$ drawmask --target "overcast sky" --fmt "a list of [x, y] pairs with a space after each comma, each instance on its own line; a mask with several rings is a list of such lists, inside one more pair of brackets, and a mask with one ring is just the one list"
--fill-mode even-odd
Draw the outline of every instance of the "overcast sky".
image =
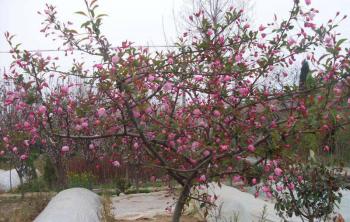
[[[178, 16], [183, 8], [183, 0], [99, 0], [100, 11], [109, 15], [105, 20], [103, 27], [104, 32], [110, 39], [113, 44], [118, 45], [124, 40], [129, 40], [134, 42], [139, 45], [162, 45], [172, 42], [176, 36], [175, 20], [179, 20]], [[8, 51], [9, 48], [3, 36], [5, 30], [16, 35], [16, 41], [22, 43], [22, 47], [28, 49], [54, 49], [58, 47], [40, 33], [42, 17], [36, 13], [38, 10], [42, 11], [46, 2], [56, 6], [59, 13], [58, 17], [78, 23], [80, 16], [73, 13], [84, 8], [83, 0], [0, 0], [0, 51]], [[267, 23], [272, 20], [274, 13], [280, 18], [287, 17], [293, 0], [250, 0], [254, 3], [252, 22], [256, 25]], [[350, 0], [313, 0], [311, 5], [321, 11], [316, 20], [320, 22], [324, 22], [333, 17], [337, 11], [350, 15]], [[350, 38], [350, 22], [348, 18], [339, 29], [344, 35]], [[0, 68], [7, 67], [10, 60], [9, 55], [0, 53]]]

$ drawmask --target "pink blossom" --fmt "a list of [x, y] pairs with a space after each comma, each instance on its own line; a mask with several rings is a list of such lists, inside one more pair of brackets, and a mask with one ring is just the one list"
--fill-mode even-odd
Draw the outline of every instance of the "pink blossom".
[[278, 168], [275, 168], [274, 172], [276, 176], [281, 176], [283, 172], [283, 170], [282, 169], [277, 167]]
[[232, 78], [228, 75], [225, 75], [222, 79], [222, 80], [224, 83], [230, 81], [231, 79]]
[[25, 128], [29, 128], [31, 126], [29, 122], [27, 121], [25, 121], [23, 125]]
[[205, 182], [207, 180], [205, 175], [201, 175], [198, 180], [200, 182]]
[[99, 118], [104, 117], [106, 114], [106, 109], [102, 107], [100, 108], [99, 108], [97, 113]]
[[61, 151], [64, 152], [68, 152], [70, 150], [69, 146], [65, 145], [66, 146], [62, 146]]
[[200, 110], [198, 109], [194, 109], [193, 111], [193, 115], [198, 116], [202, 114]]
[[78, 123], [75, 127], [75, 130], [79, 131], [82, 130], [82, 126], [79, 124]]
[[90, 144], [89, 145], [89, 149], [91, 150], [95, 149], [95, 145], [92, 143]]
[[219, 117], [221, 115], [220, 111], [217, 110], [216, 109], [213, 113], [215, 117]]
[[96, 64], [93, 66], [100, 70], [101, 69], [103, 68], [103, 65], [101, 64]]
[[268, 178], [269, 181], [274, 181], [275, 179], [273, 175], [269, 175]]
[[259, 27], [259, 31], [263, 31], [267, 28], [261, 24]]
[[224, 36], [220, 35], [222, 36], [219, 36], [219, 42], [222, 46], [225, 42], [225, 40]]
[[169, 57], [168, 60], [168, 64], [172, 65], [173, 63], [174, 65], [174, 61], [172, 57]]
[[347, 102], [350, 107], [350, 98], [348, 98]]
[[41, 114], [42, 114], [46, 113], [47, 109], [46, 106], [42, 105], [38, 108], [38, 113]]
[[233, 182], [237, 182], [241, 181], [241, 176], [239, 175], [235, 175], [233, 178]]
[[141, 146], [140, 145], [138, 142], [135, 142], [133, 145], [134, 148], [137, 149]]
[[87, 127], [88, 129], [88, 122], [83, 122], [81, 125], [82, 127], [86, 129]]
[[164, 91], [167, 91], [165, 92], [172, 90], [173, 84], [170, 82], [166, 82], [163, 87]]
[[220, 151], [222, 151], [223, 152], [228, 150], [229, 148], [229, 146], [227, 145], [220, 145]]
[[251, 145], [248, 145], [247, 149], [251, 152], [254, 152], [256, 149], [254, 145], [253, 144], [249, 144]]
[[271, 192], [267, 192], [266, 194], [267, 198], [272, 198], [272, 193]]
[[277, 191], [281, 192], [283, 190], [283, 186], [277, 185], [276, 188]]
[[65, 94], [64, 95], [68, 94], [69, 88], [68, 86], [62, 86], [60, 89], [61, 94]]
[[203, 77], [201, 75], [197, 75], [194, 77], [195, 81], [199, 81], [199, 82], [203, 80]]
[[0, 151], [0, 156], [3, 156], [5, 153], [5, 151], [3, 150]]
[[243, 54], [239, 53], [235, 56], [235, 59], [236, 63], [240, 63], [242, 60], [242, 55]]
[[210, 151], [209, 150], [205, 150], [203, 153], [204, 156], [206, 157], [210, 155]]
[[149, 75], [147, 79], [149, 80], [147, 81], [153, 82], [155, 79], [154, 75]]
[[305, 22], [304, 25], [304, 27], [314, 29], [316, 28], [316, 24], [308, 22]]
[[208, 29], [207, 34], [209, 36], [210, 36], [214, 33], [212, 29]]
[[249, 89], [246, 87], [241, 87], [243, 88], [239, 88], [239, 92], [242, 97], [244, 97], [248, 96], [249, 92]]
[[58, 107], [56, 111], [58, 114], [62, 114], [63, 113], [63, 109], [60, 107]]
[[255, 198], [258, 198], [259, 196], [259, 192], [257, 190], [254, 195]]
[[311, 4], [311, 0], [305, 0], [306, 5], [310, 5]]
[[136, 118], [140, 118], [141, 117], [141, 113], [137, 110], [133, 110], [132, 112], [134, 117]]
[[119, 161], [116, 160], [112, 162], [112, 165], [115, 167], [120, 167], [120, 165]]
[[23, 142], [26, 147], [29, 147], [30, 143], [29, 144], [29, 140], [24, 140], [24, 142]]
[[17, 147], [13, 147], [12, 150], [15, 154], [18, 150], [18, 148]]
[[119, 62], [120, 59], [119, 56], [116, 55], [111, 58], [112, 62], [113, 64], [114, 62], [114, 64]]
[[253, 185], [256, 185], [257, 181], [256, 177], [255, 179], [254, 177], [251, 182], [252, 182]]
[[270, 188], [267, 186], [263, 186], [262, 189], [263, 192], [265, 193], [270, 192]]
[[287, 41], [288, 45], [290, 46], [296, 43], [296, 42], [291, 36]]
[[9, 139], [6, 135], [4, 138], [3, 136], [3, 140], [5, 143], [9, 143]]
[[24, 154], [20, 156], [20, 159], [23, 161], [27, 159], [28, 159], [28, 155]]
[[290, 183], [289, 182], [288, 187], [290, 190], [294, 190], [295, 186], [294, 183]]
[[303, 180], [303, 176], [298, 176], [297, 179], [298, 177], [298, 181], [300, 184]]
[[329, 152], [330, 151], [330, 147], [327, 145], [325, 145], [323, 149], [325, 153], [326, 152]]
[[200, 143], [198, 141], [194, 141], [191, 146], [191, 148], [194, 152], [200, 145]]

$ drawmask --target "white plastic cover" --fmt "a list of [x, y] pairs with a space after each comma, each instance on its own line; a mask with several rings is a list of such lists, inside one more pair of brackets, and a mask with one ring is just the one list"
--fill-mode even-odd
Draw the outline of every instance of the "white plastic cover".
[[33, 222], [99, 222], [101, 218], [101, 214], [102, 204], [99, 196], [93, 192], [87, 189], [83, 188], [71, 188], [60, 192], [51, 200], [47, 206]]
[[342, 192], [341, 192], [343, 196], [342, 197], [341, 202], [339, 206], [339, 209], [336, 209], [336, 212], [340, 213], [344, 220], [346, 221], [350, 221], [350, 191], [348, 190], [342, 190]]
[[[0, 168], [0, 191], [5, 192], [10, 191], [12, 185], [12, 189], [13, 189], [17, 188], [20, 184], [20, 180], [17, 172], [15, 169], [9, 170], [1, 170]], [[25, 179], [24, 180], [25, 182]]]
[[[274, 204], [255, 197], [249, 193], [243, 192], [233, 187], [222, 185], [220, 188], [217, 183], [213, 183], [209, 185], [208, 190], [202, 190], [212, 196], [215, 194], [218, 198], [215, 203], [218, 208], [210, 210], [208, 215], [206, 218], [208, 222], [214, 222], [235, 221], [235, 217], [238, 217], [238, 221], [242, 222], [271, 221], [277, 222], [281, 221], [280, 217], [277, 214], [274, 209]], [[262, 213], [264, 209], [265, 205], [265, 220], [261, 220]], [[290, 220], [292, 222], [301, 221], [299, 218], [293, 218]], [[199, 212], [203, 218], [203, 213], [199, 210]]]
[[166, 208], [173, 206], [175, 201], [172, 196], [165, 191], [159, 191], [161, 192], [143, 193], [126, 195], [116, 196], [112, 198], [113, 207], [112, 212], [115, 218], [119, 220], [128, 220], [133, 221], [142, 218], [152, 218], [158, 215], [170, 215], [170, 213], [166, 211]]

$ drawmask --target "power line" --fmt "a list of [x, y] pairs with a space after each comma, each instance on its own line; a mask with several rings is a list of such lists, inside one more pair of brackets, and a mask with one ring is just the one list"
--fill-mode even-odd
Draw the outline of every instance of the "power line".
[[[82, 51], [74, 47], [74, 49], [65, 50], [63, 49], [40, 49], [22, 50], [18, 50], [21, 52], [27, 51], [28, 52], [48, 52], [63, 52], [78, 51]], [[136, 45], [132, 47], [138, 48], [142, 47], [143, 48], [176, 48], [180, 46], [172, 45]], [[10, 54], [14, 52], [4, 50], [0, 50], [0, 54]], [[116, 49], [120, 47], [118, 47], [111, 47], [108, 49]], [[96, 48], [91, 48], [94, 49], [98, 49]]]

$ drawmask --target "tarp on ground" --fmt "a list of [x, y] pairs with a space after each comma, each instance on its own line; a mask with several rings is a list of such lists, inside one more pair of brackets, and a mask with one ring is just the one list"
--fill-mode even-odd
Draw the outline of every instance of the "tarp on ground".
[[47, 206], [39, 215], [33, 222], [99, 222], [101, 218], [101, 214], [102, 206], [101, 200], [99, 196], [93, 192], [87, 189], [83, 188], [71, 188], [60, 192], [54, 197], [52, 199]]
[[350, 221], [350, 191], [348, 190], [342, 190], [342, 196], [341, 203], [339, 205], [339, 209], [336, 209], [336, 212], [340, 213], [345, 221]]
[[14, 189], [17, 188], [20, 184], [20, 180], [17, 172], [15, 169], [9, 170], [1, 170], [0, 168], [0, 191], [3, 192], [7, 192], [11, 190], [11, 186], [13, 190]]
[[159, 215], [171, 215], [170, 212], [166, 211], [166, 207], [172, 207], [175, 202], [174, 198], [168, 192], [164, 191], [159, 191], [161, 192], [142, 193], [117, 196], [112, 197], [112, 202], [113, 206], [112, 209], [112, 213], [116, 219], [121, 220], [128, 220], [133, 221], [141, 218], [145, 218], [149, 219]]
[[[223, 185], [220, 187], [215, 183], [210, 183], [208, 189], [205, 189], [200, 192], [205, 192], [212, 196], [215, 195], [217, 196], [217, 200], [215, 202], [216, 208], [209, 209], [209, 213], [206, 219], [209, 222], [215, 222], [236, 221], [236, 219], [241, 222], [264, 221], [269, 222], [278, 222], [282, 219], [279, 217], [274, 209], [274, 203], [257, 198], [255, 198], [252, 194], [241, 191], [233, 187]], [[196, 207], [198, 211], [202, 218], [204, 218], [204, 213], [200, 209], [198, 203]], [[299, 218], [293, 218], [288, 221], [293, 222], [301, 221]], [[262, 216], [263, 211], [265, 212], [264, 219], [262, 221]]]

